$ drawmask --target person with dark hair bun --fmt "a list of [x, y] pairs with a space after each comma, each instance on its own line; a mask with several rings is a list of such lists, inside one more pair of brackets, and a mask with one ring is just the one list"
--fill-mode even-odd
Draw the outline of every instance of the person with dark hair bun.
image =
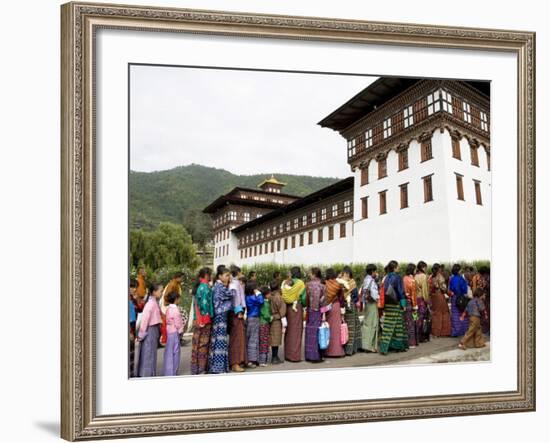
[[317, 362], [322, 361], [321, 351], [319, 347], [318, 333], [322, 320], [322, 310], [325, 300], [325, 287], [321, 282], [321, 272], [319, 268], [315, 267], [310, 270], [309, 276], [310, 278], [306, 286], [306, 315], [305, 338], [305, 361]]
[[377, 266], [373, 264], [369, 264], [366, 268], [366, 275], [362, 285], [361, 292], [364, 309], [364, 317], [361, 329], [362, 341], [362, 349], [366, 352], [378, 352], [378, 341], [379, 319], [378, 307], [379, 295], [377, 280], [378, 277]]
[[257, 288], [257, 280], [249, 280], [245, 287], [245, 292], [247, 312], [246, 325], [246, 336], [248, 368], [256, 368], [259, 364], [259, 350], [260, 328], [260, 314], [261, 308], [264, 303], [264, 296]]
[[212, 293], [214, 311], [214, 315], [208, 362], [208, 373], [225, 373], [229, 372], [228, 344], [227, 323], [228, 314], [232, 307], [232, 295], [228, 288], [231, 274], [227, 268], [218, 267], [215, 278], [216, 281], [213, 288]]
[[427, 264], [423, 261], [419, 261], [416, 267], [416, 273], [414, 279], [416, 283], [417, 291], [417, 316], [416, 325], [417, 335], [419, 343], [429, 341], [430, 337], [431, 322], [429, 308], [430, 297], [428, 285], [427, 268]]
[[194, 375], [206, 373], [208, 360], [208, 353], [212, 327], [212, 320], [214, 313], [212, 299], [212, 291], [210, 285], [211, 276], [212, 272], [210, 268], [206, 267], [200, 270], [198, 274], [194, 289], [192, 292], [193, 296], [194, 316], [194, 325], [192, 341], [191, 358], [191, 374]]
[[244, 276], [240, 267], [232, 264], [231, 269], [231, 280], [229, 286], [229, 290], [232, 295], [232, 310], [230, 311], [228, 320], [229, 324], [229, 362], [233, 372], [244, 372], [243, 366], [246, 366], [248, 361], [246, 348], [247, 348], [246, 330], [245, 321], [246, 304]]
[[337, 276], [336, 272], [333, 268], [329, 268], [325, 272], [326, 299], [330, 307], [330, 308], [326, 314], [327, 322], [329, 323], [330, 333], [329, 346], [325, 352], [325, 356], [330, 357], [344, 357], [345, 355], [344, 347], [341, 341], [342, 308], [344, 305], [344, 289], [342, 284], [337, 281]]
[[288, 278], [282, 283], [282, 294], [283, 300], [287, 305], [286, 315], [287, 321], [287, 328], [284, 339], [285, 361], [297, 362], [301, 361], [303, 326], [303, 307], [306, 294], [305, 284], [301, 278], [301, 271], [299, 267], [293, 267], [290, 271]]
[[406, 306], [404, 316], [407, 329], [409, 348], [415, 348], [418, 344], [419, 341], [417, 333], [417, 323], [416, 323], [418, 307], [417, 306], [417, 287], [414, 275], [417, 267], [412, 263], [408, 263], [403, 281], [406, 300]]
[[160, 333], [161, 315], [159, 304], [159, 300], [162, 296], [163, 290], [163, 285], [154, 283], [150, 285], [147, 300], [144, 307], [139, 327], [138, 340], [141, 344], [140, 345], [138, 369], [137, 377], [151, 377], [156, 375], [157, 357], [157, 351]]
[[449, 282], [449, 288], [451, 295], [450, 299], [451, 305], [451, 336], [456, 337], [463, 336], [469, 328], [469, 318], [464, 318], [462, 314], [467, 303], [466, 299], [468, 291], [468, 286], [466, 281], [460, 273], [462, 267], [458, 264], [454, 264], [452, 267], [452, 275]]
[[272, 319], [270, 327], [270, 342], [272, 353], [271, 364], [280, 364], [282, 362], [278, 355], [278, 350], [282, 343], [283, 332], [283, 328], [286, 327], [286, 303], [283, 301], [280, 288], [280, 280], [275, 279], [270, 283], [271, 295], [271, 309]]
[[449, 309], [447, 301], [447, 289], [444, 278], [441, 273], [440, 266], [437, 262], [432, 267], [432, 271], [428, 280], [428, 284], [430, 295], [430, 299], [432, 307], [432, 318], [431, 335], [434, 337], [442, 337], [449, 336], [451, 331], [451, 326]]
[[260, 312], [259, 341], [259, 366], [264, 367], [268, 364], [270, 344], [270, 324], [272, 320], [271, 305], [271, 289], [267, 286], [263, 286], [260, 291], [264, 298], [264, 302], [261, 307]]
[[351, 267], [345, 265], [342, 270], [340, 279], [338, 280], [344, 287], [344, 296], [345, 308], [344, 319], [348, 327], [349, 339], [345, 346], [345, 354], [349, 356], [355, 354], [358, 350], [362, 348], [361, 337], [360, 322], [358, 312], [358, 301], [359, 301], [357, 285], [353, 277], [353, 273]]
[[383, 307], [384, 311], [384, 326], [380, 341], [379, 350], [381, 354], [385, 355], [391, 350], [400, 351], [404, 351], [408, 350], [408, 336], [406, 332], [403, 312], [406, 306], [406, 297], [404, 292], [402, 278], [396, 271], [398, 267], [398, 263], [394, 260], [391, 260], [386, 267], [388, 272], [384, 280], [384, 303]]

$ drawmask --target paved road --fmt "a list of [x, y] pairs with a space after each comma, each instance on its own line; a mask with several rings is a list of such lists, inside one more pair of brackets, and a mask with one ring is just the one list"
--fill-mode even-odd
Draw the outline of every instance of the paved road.
[[[482, 354], [475, 349], [453, 353], [454, 357], [450, 360], [445, 357], [449, 352], [457, 349], [458, 338], [437, 338], [428, 343], [424, 343], [413, 349], [409, 349], [407, 352], [391, 353], [385, 356], [375, 353], [358, 353], [352, 356], [341, 358], [329, 358], [319, 363], [312, 363], [303, 361], [297, 363], [287, 362], [277, 365], [270, 365], [249, 370], [255, 372], [322, 369], [335, 368], [358, 367], [412, 363], [416, 364], [453, 361], [489, 360], [489, 347]], [[190, 375], [191, 336], [186, 336], [186, 345], [182, 346], [179, 375]], [[158, 374], [162, 374], [162, 365], [164, 349], [158, 349]], [[284, 355], [284, 350], [282, 346], [279, 351], [280, 356]]]

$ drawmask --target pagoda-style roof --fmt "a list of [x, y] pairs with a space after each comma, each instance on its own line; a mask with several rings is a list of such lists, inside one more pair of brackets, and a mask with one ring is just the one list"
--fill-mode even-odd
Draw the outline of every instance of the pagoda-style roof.
[[[336, 131], [341, 131], [403, 92], [423, 80], [418, 78], [381, 77], [365, 88], [318, 123], [322, 127], [330, 128]], [[486, 97], [490, 97], [490, 83], [485, 81], [462, 81], [466, 84], [473, 88]]]
[[229, 204], [232, 204], [262, 208], [275, 209], [287, 204], [288, 202], [282, 204], [267, 200], [265, 201], [258, 200], [247, 198], [246, 199], [239, 197], [238, 193], [242, 191], [249, 192], [256, 194], [264, 195], [269, 198], [282, 197], [295, 200], [301, 198], [298, 196], [282, 193], [275, 193], [253, 188], [241, 187], [235, 187], [229, 192], [219, 197], [202, 210], [203, 213], [211, 214], [214, 213], [221, 208]]
[[259, 188], [261, 188], [266, 185], [268, 184], [282, 186], [286, 186], [286, 183], [281, 182], [275, 178], [273, 174], [272, 174], [271, 178], [265, 180], [258, 185]]
[[287, 214], [334, 195], [347, 191], [352, 191], [354, 184], [354, 177], [351, 176], [310, 194], [291, 203], [274, 210], [248, 222], [234, 228], [232, 232], [238, 233], [261, 224], [277, 218], [285, 214]]

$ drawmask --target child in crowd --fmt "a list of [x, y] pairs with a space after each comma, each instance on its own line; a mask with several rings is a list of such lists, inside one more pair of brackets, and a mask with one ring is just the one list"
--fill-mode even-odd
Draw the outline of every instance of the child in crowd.
[[246, 328], [248, 367], [253, 368], [257, 367], [259, 362], [260, 312], [261, 308], [264, 303], [264, 297], [261, 292], [257, 289], [257, 282], [254, 280], [248, 280], [245, 289], [246, 305], [247, 311]]
[[159, 301], [162, 295], [163, 289], [163, 285], [159, 284], [152, 284], [149, 288], [149, 292], [147, 300], [144, 306], [139, 328], [138, 339], [140, 342], [140, 347], [138, 369], [138, 377], [150, 377], [156, 375], [157, 357], [157, 351], [160, 334], [160, 326], [162, 322]]
[[269, 287], [266, 286], [261, 288], [261, 292], [264, 297], [264, 302], [261, 307], [260, 312], [259, 346], [259, 365], [263, 367], [267, 366], [270, 343], [270, 324], [272, 320], [271, 305], [270, 301], [271, 295], [271, 291]]
[[[291, 278], [290, 271], [287, 276], [287, 278], [282, 284], [282, 288], [283, 290], [287, 290], [291, 288], [294, 284], [294, 279]], [[292, 302], [291, 307], [294, 312], [297, 312], [297, 306], [298, 300], [296, 300]]]
[[271, 312], [272, 318], [270, 326], [270, 342], [272, 350], [272, 355], [271, 364], [280, 364], [282, 362], [278, 356], [279, 345], [280, 346], [282, 342], [283, 330], [286, 326], [286, 304], [283, 300], [280, 288], [280, 279], [274, 279], [269, 286], [271, 291], [270, 298]]
[[473, 297], [469, 302], [464, 312], [461, 317], [462, 322], [467, 314], [470, 320], [469, 327], [466, 333], [458, 346], [459, 348], [464, 350], [470, 347], [480, 348], [485, 346], [485, 342], [483, 337], [481, 325], [481, 320], [482, 314], [486, 320], [487, 318], [486, 308], [484, 303], [485, 293], [482, 288], [477, 288], [474, 292]]
[[178, 292], [171, 292], [165, 296], [168, 305], [165, 317], [166, 318], [167, 338], [164, 354], [163, 373], [166, 376], [174, 376], [178, 373], [180, 358], [180, 336], [183, 332], [183, 328], [184, 328], [182, 316], [176, 303], [180, 297]]

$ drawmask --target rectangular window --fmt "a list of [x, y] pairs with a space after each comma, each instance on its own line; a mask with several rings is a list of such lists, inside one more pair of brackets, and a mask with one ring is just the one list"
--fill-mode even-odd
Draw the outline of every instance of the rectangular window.
[[412, 105], [404, 109], [403, 114], [404, 128], [408, 128], [409, 126], [413, 125], [414, 121], [413, 114], [413, 109]]
[[338, 204], [334, 204], [333, 206], [332, 204], [332, 208], [331, 211], [332, 217], [337, 217], [338, 215]]
[[365, 148], [368, 148], [372, 146], [373, 142], [373, 136], [372, 129], [368, 129], [365, 133]]
[[408, 149], [403, 149], [399, 151], [398, 156], [398, 170], [401, 171], [408, 168]]
[[318, 243], [323, 242], [323, 228], [322, 228], [318, 230]]
[[270, 251], [271, 253], [275, 252], [275, 243], [273, 240], [270, 245]]
[[317, 212], [315, 211], [311, 213], [311, 223], [314, 224], [317, 222]]
[[480, 111], [480, 125], [482, 130], [484, 131], [488, 131], [488, 121], [486, 112]]
[[478, 148], [475, 146], [470, 146], [470, 151], [471, 163], [473, 166], [477, 166], [479, 167]]
[[455, 159], [461, 160], [461, 155], [460, 140], [457, 138], [452, 137], [452, 154]]
[[264, 248], [264, 253], [267, 254], [268, 252], [269, 244], [267, 243], [265, 243]]
[[291, 226], [291, 222], [289, 221], [287, 221], [286, 224], [286, 230], [287, 232], [290, 231]]
[[304, 246], [304, 234], [300, 234], [299, 246], [301, 247]]
[[291, 247], [294, 248], [296, 247], [296, 236], [293, 235], [291, 238]]
[[368, 165], [362, 168], [360, 173], [361, 175], [360, 181], [361, 185], [362, 186], [367, 185], [369, 181], [368, 166]]
[[404, 184], [400, 185], [400, 201], [401, 209], [409, 207], [408, 206], [408, 182]]
[[308, 236], [308, 243], [309, 245], [313, 244], [313, 231], [309, 231]]
[[439, 98], [440, 92], [439, 90], [432, 93], [427, 96], [428, 111], [428, 115], [432, 115], [436, 112], [440, 111], [440, 102]]
[[465, 122], [470, 123], [471, 123], [471, 115], [470, 104], [465, 101], [462, 102], [463, 106], [463, 117]]
[[300, 219], [296, 218], [294, 220], [294, 229], [298, 229], [299, 225], [299, 220]]
[[351, 212], [351, 200], [346, 200], [344, 203], [344, 213], [347, 214]]
[[384, 139], [390, 137], [392, 134], [391, 117], [390, 117], [383, 121], [383, 137]]
[[288, 248], [288, 238], [287, 236], [284, 240], [284, 249], [287, 250]]
[[346, 236], [346, 223], [340, 223], [340, 238], [345, 238]]
[[279, 226], [279, 234], [282, 234], [283, 232], [283, 226], [282, 222]]
[[475, 193], [476, 199], [476, 204], [478, 205], [482, 205], [481, 185], [478, 180], [474, 180]]
[[421, 162], [423, 162], [432, 159], [432, 148], [431, 139], [427, 140], [425, 140], [421, 142]]
[[452, 97], [450, 93], [444, 90], [441, 90], [442, 109], [446, 112], [450, 113], [451, 114], [453, 113], [452, 104]]
[[307, 224], [307, 215], [303, 215], [305, 216], [302, 216], [302, 226], [306, 226]]
[[387, 210], [386, 191], [382, 191], [380, 192], [379, 193], [379, 204], [380, 214], [386, 214]]
[[348, 140], [348, 157], [352, 157], [355, 155], [356, 151], [356, 140], [354, 139], [350, 139], [352, 140]]
[[459, 174], [455, 174], [456, 176], [456, 182], [457, 194], [457, 198], [464, 201], [463, 179], [463, 176]]
[[424, 192], [424, 203], [428, 202], [433, 201], [432, 179], [432, 175], [423, 178]]
[[385, 158], [378, 160], [378, 180], [387, 176], [387, 159]]
[[325, 208], [324, 207], [321, 211], [321, 221], [325, 221], [327, 217], [327, 209]]
[[328, 229], [328, 240], [330, 241], [334, 239], [334, 226], [330, 226]]
[[257, 247], [255, 244], [254, 249], [254, 256], [257, 256]]
[[262, 230], [261, 233], [261, 239], [263, 239], [265, 234], [264, 230]]
[[361, 197], [362, 205], [362, 218], [366, 219], [367, 217], [368, 219], [368, 197], [363, 197], [362, 199]]
[[278, 252], [281, 251], [281, 240], [279, 240], [281, 239], [277, 240], [277, 250]]
[[249, 222], [251, 218], [249, 212], [245, 212], [243, 215], [244, 222]]

